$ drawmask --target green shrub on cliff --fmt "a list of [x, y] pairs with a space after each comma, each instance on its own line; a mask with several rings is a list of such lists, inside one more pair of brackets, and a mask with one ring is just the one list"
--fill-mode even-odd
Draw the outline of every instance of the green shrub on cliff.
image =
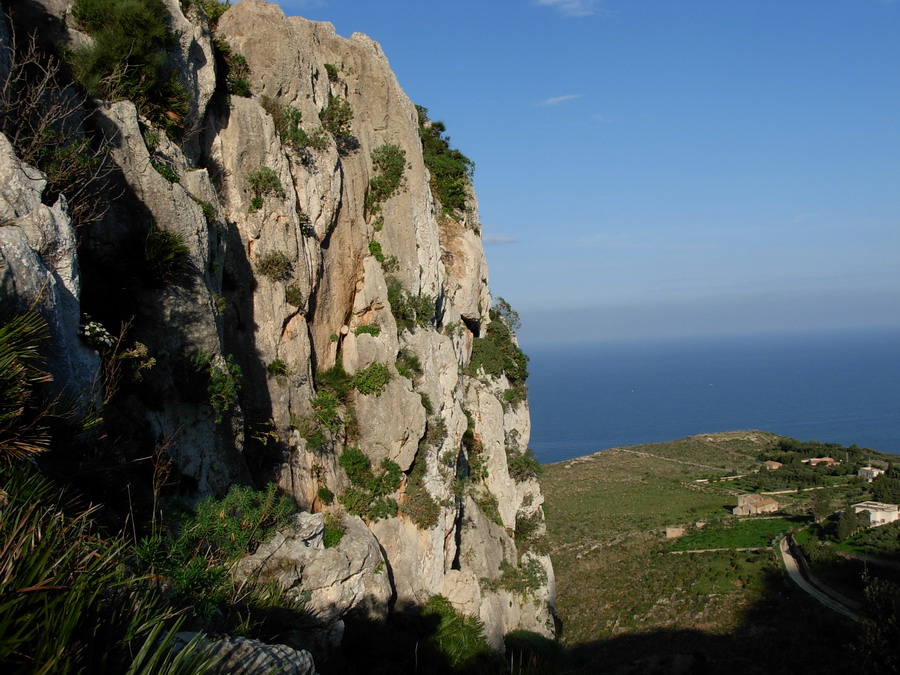
[[478, 376], [480, 372], [492, 377], [499, 377], [505, 374], [511, 389], [504, 393], [504, 399], [512, 405], [516, 405], [525, 399], [528, 358], [516, 344], [513, 333], [493, 308], [490, 313], [491, 321], [483, 337], [474, 338], [469, 370], [469, 375]]
[[71, 9], [78, 28], [92, 36], [92, 44], [68, 51], [68, 58], [75, 75], [89, 96], [111, 100], [132, 99], [145, 115], [154, 122], [168, 128], [181, 128], [188, 106], [188, 96], [174, 71], [168, 64], [167, 51], [176, 45], [177, 41], [169, 26], [169, 12], [162, 0], [77, 0]]
[[356, 447], [345, 447], [339, 458], [339, 464], [344, 469], [351, 484], [339, 500], [351, 514], [359, 515], [371, 520], [395, 516], [398, 508], [397, 502], [388, 496], [400, 488], [402, 473], [398, 465], [389, 459], [382, 460], [378, 470], [373, 470], [368, 456]]
[[236, 52], [231, 51], [225, 58], [227, 65], [226, 86], [229, 94], [242, 97], [251, 97], [251, 92], [249, 82], [250, 70], [249, 65], [244, 56]]
[[190, 251], [181, 234], [173, 231], [160, 229], [154, 225], [147, 233], [144, 246], [144, 258], [147, 272], [154, 282], [164, 285], [170, 284], [180, 275], [186, 272], [190, 266], [189, 255]]
[[223, 421], [225, 416], [237, 405], [239, 392], [241, 388], [242, 373], [240, 367], [230, 354], [225, 357], [223, 366], [213, 362], [211, 355], [201, 350], [195, 353], [191, 359], [194, 369], [199, 373], [208, 377], [207, 390], [209, 403], [215, 414], [215, 421], [218, 425]]
[[329, 142], [322, 128], [316, 129], [309, 133], [301, 127], [302, 119], [302, 113], [296, 108], [280, 104], [277, 100], [267, 96], [262, 96], [259, 103], [272, 117], [277, 132], [283, 143], [297, 150], [302, 150], [308, 148], [322, 150], [328, 147]]
[[527, 448], [524, 452], [507, 452], [507, 462], [509, 475], [517, 482], [521, 482], [537, 478], [542, 471], [542, 467], [537, 461], [531, 448]]
[[264, 166], [249, 172], [247, 176], [247, 182], [253, 194], [251, 201], [250, 212], [254, 212], [262, 207], [264, 203], [264, 197], [267, 195], [272, 195], [283, 198], [284, 194], [283, 186], [278, 176], [273, 169]]
[[401, 282], [394, 277], [389, 277], [387, 281], [387, 290], [388, 300], [399, 331], [406, 330], [413, 330], [417, 326], [427, 326], [433, 319], [436, 311], [435, 300], [431, 295], [414, 295], [403, 288]]
[[208, 20], [211, 27], [214, 27], [217, 23], [219, 19], [230, 7], [230, 1], [220, 2], [217, 0], [198, 0], [198, 4], [202, 9]]
[[365, 200], [365, 210], [371, 214], [381, 204], [399, 192], [403, 185], [403, 176], [406, 165], [406, 158], [405, 151], [396, 144], [378, 146], [372, 151], [371, 158], [375, 175], [369, 179]]
[[296, 509], [289, 497], [278, 492], [274, 484], [269, 484], [264, 491], [234, 484], [222, 499], [206, 498], [193, 509], [177, 518], [167, 532], [144, 537], [135, 548], [136, 562], [154, 578], [164, 580], [171, 588], [171, 597], [177, 605], [193, 615], [198, 627], [214, 614], [229, 632], [266, 636], [266, 622], [275, 608], [285, 616], [300, 610], [299, 604], [287, 598], [279, 588], [246, 580], [237, 582], [228, 572], [229, 566], [240, 557], [252, 553], [280, 527], [286, 525]]
[[424, 483], [426, 465], [424, 456], [417, 456], [412, 468], [407, 477], [405, 500], [399, 510], [407, 516], [421, 529], [426, 530], [437, 526], [441, 510], [438, 504], [427, 490]]
[[220, 499], [207, 498], [199, 503], [194, 512], [182, 519], [174, 548], [188, 555], [202, 554], [210, 560], [225, 561], [255, 552], [259, 545], [271, 537], [277, 527], [285, 525], [296, 509], [288, 497], [278, 492], [275, 484], [269, 484], [264, 491], [258, 491], [248, 486], [232, 485], [226, 496]]
[[318, 114], [323, 127], [327, 131], [337, 136], [345, 136], [350, 134], [353, 112], [349, 103], [346, 99], [329, 95], [328, 105]]
[[450, 147], [450, 138], [444, 135], [446, 128], [443, 122], [429, 120], [427, 108], [416, 106], [419, 120], [419, 134], [422, 145], [425, 163], [431, 176], [431, 188], [441, 204], [445, 212], [465, 209], [468, 192], [474, 171], [474, 162], [457, 150]]
[[377, 396], [381, 395], [384, 391], [391, 378], [391, 373], [388, 367], [384, 364], [376, 362], [371, 364], [364, 369], [356, 373], [353, 378], [353, 385], [360, 393], [368, 395], [373, 394]]
[[290, 258], [283, 251], [270, 251], [259, 258], [255, 264], [256, 271], [274, 281], [283, 281], [289, 279], [292, 273], [293, 266]]

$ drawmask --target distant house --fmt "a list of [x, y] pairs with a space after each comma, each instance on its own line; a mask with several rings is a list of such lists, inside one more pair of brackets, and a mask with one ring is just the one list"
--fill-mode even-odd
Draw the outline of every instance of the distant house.
[[858, 476], [866, 479], [870, 484], [876, 478], [880, 475], [884, 474], [886, 472], [884, 470], [879, 468], [870, 466], [866, 466], [859, 469]]
[[833, 466], [840, 463], [840, 462], [830, 457], [821, 457], [819, 458], [809, 458], [801, 460], [801, 463], [806, 464], [813, 466], [818, 466], [822, 465], [827, 466]]
[[779, 469], [784, 465], [782, 463], [772, 460], [768, 460], [762, 463], [762, 467], [769, 471], [773, 471]]
[[856, 514], [867, 512], [869, 519], [870, 527], [880, 526], [895, 521], [900, 520], [900, 507], [896, 504], [892, 504], [870, 501], [866, 501], [852, 505]]
[[738, 495], [738, 505], [732, 510], [734, 515], [755, 515], [763, 513], [771, 513], [778, 510], [778, 503], [773, 499], [759, 495], [748, 494], [746, 495]]

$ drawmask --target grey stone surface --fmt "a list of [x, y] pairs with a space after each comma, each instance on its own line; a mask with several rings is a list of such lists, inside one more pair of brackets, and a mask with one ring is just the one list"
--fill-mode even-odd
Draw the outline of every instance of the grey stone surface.
[[[205, 672], [211, 675], [268, 675], [276, 672], [280, 675], [316, 675], [315, 667], [312, 656], [306, 651], [294, 649], [285, 645], [269, 644], [246, 638], [229, 636], [216, 639], [203, 636], [199, 638], [201, 647], [208, 650], [208, 657], [211, 661], [209, 668]], [[197, 633], [181, 632], [176, 635], [176, 647], [181, 648], [191, 640], [196, 638]]]

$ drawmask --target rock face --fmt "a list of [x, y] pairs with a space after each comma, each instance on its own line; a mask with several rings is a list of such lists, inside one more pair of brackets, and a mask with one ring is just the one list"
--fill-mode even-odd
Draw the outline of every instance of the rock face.
[[[145, 377], [124, 390], [108, 420], [137, 446], [167, 452], [190, 495], [222, 494], [231, 483], [273, 480], [307, 513], [241, 564], [241, 573], [271, 578], [303, 595], [325, 623], [338, 624], [349, 610], [363, 610], [373, 618], [443, 593], [459, 611], [481, 618], [490, 642], [499, 648], [505, 633], [520, 628], [553, 635], [554, 571], [539, 545], [543, 524], [539, 486], [529, 475], [511, 476], [508, 459], [526, 451], [530, 427], [527, 402], [506, 402], [510, 383], [503, 373], [472, 372], [472, 347], [498, 315], [492, 314], [475, 198], [470, 189], [466, 209], [445, 209], [434, 196], [420, 138], [420, 116], [397, 82], [379, 45], [363, 34], [340, 38], [331, 25], [286, 17], [277, 5], [245, 0], [225, 11], [214, 31], [219, 47], [247, 60], [247, 96], [226, 93], [205, 17], [166, 1], [180, 37], [170, 56], [191, 99], [182, 143], [175, 144], [131, 102], [98, 103], [93, 125], [108, 142], [117, 180], [105, 218], [84, 229], [79, 251], [86, 281], [83, 298], [79, 286], [79, 262], [63, 196], [52, 207], [41, 204], [42, 175], [18, 161], [9, 143], [0, 137], [0, 249], [3, 294], [25, 305], [44, 288], [58, 353], [55, 379], [83, 389], [100, 370], [97, 355], [77, 339], [80, 297], [114, 333], [128, 317], [128, 340], [139, 341], [156, 361]], [[386, 146], [403, 155], [400, 188], [374, 202], [372, 180], [381, 175], [372, 153]], [[185, 246], [176, 272], [146, 272], [149, 243], [158, 233]], [[323, 547], [323, 511], [342, 521], [347, 531], [337, 547]], [[344, 458], [347, 447], [358, 448], [371, 463], [366, 486]], [[213, 388], [229, 379], [240, 388], [236, 398]], [[353, 113], [343, 128], [332, 119], [344, 105]], [[198, 354], [206, 365], [208, 381], [197, 373]]]

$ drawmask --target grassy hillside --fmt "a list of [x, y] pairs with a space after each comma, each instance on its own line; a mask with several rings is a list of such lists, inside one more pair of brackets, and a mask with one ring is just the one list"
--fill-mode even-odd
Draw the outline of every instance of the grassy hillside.
[[[856, 638], [856, 626], [824, 609], [786, 580], [775, 552], [766, 548], [776, 534], [808, 520], [813, 495], [828, 508], [838, 509], [865, 493], [865, 485], [851, 476], [808, 490], [776, 496], [788, 518], [736, 521], [731, 514], [742, 484], [734, 476], [753, 476], [761, 461], [780, 448], [780, 437], [758, 431], [697, 436], [671, 442], [607, 450], [590, 456], [545, 466], [542, 482], [551, 549], [557, 576], [559, 616], [563, 640], [579, 672], [667, 672], [674, 667], [707, 668], [703, 672], [767, 673], [808, 672], [815, 667], [827, 672], [855, 672], [854, 658], [848, 644]], [[663, 530], [668, 526], [686, 527], [684, 538], [666, 540]], [[725, 549], [696, 554], [695, 549]]]

